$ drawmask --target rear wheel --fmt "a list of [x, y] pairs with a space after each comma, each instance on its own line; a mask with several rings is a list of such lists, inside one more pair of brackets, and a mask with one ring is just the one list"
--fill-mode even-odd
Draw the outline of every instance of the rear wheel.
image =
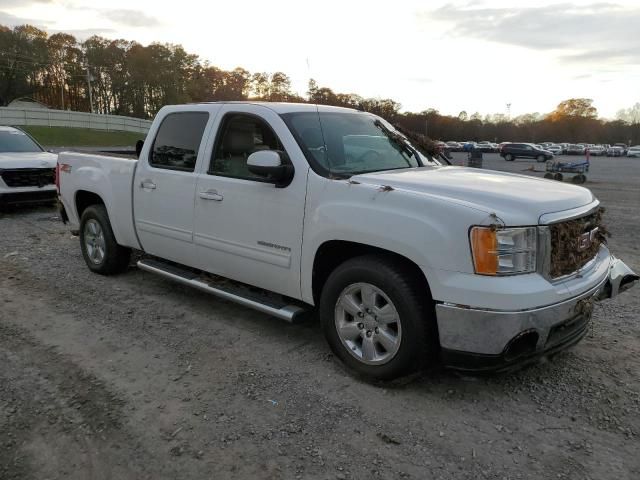
[[106, 209], [103, 205], [93, 205], [86, 208], [82, 214], [80, 225], [80, 240], [83, 257], [89, 269], [98, 274], [109, 275], [122, 272], [126, 269], [129, 263], [131, 251], [127, 248], [118, 245], [111, 227]]
[[508, 153], [504, 156], [504, 157], [506, 161], [513, 161], [515, 158], [512, 154]]
[[547, 179], [553, 179], [554, 177], [555, 176], [551, 173], [545, 173], [544, 178]]
[[383, 256], [363, 256], [346, 261], [329, 276], [322, 291], [320, 302], [320, 318], [325, 336], [334, 353], [352, 370], [370, 379], [389, 380], [405, 375], [425, 365], [430, 359], [434, 359], [438, 349], [437, 331], [433, 306], [428, 290], [412, 273], [397, 262]]
[[563, 177], [562, 173], [555, 173], [554, 175], [554, 179], [558, 181], [563, 181]]

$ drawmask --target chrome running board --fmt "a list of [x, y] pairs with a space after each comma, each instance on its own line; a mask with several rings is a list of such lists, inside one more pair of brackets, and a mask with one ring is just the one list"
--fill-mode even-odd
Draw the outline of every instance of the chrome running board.
[[300, 306], [288, 304], [279, 300], [281, 296], [264, 291], [264, 294], [251, 294], [250, 287], [228, 281], [224, 287], [212, 285], [213, 281], [204, 281], [202, 273], [184, 267], [154, 259], [142, 259], [136, 263], [140, 269], [197, 289], [221, 298], [281, 319], [291, 323], [298, 323], [308, 310]]

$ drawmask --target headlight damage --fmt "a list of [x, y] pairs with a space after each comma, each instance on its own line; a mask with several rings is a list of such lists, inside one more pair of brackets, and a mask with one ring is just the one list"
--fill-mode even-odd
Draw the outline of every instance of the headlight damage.
[[494, 276], [519, 274], [536, 272], [537, 231], [536, 227], [530, 227], [498, 229], [493, 226], [487, 227], [476, 226], [470, 230], [470, 241], [475, 270], [477, 274]]

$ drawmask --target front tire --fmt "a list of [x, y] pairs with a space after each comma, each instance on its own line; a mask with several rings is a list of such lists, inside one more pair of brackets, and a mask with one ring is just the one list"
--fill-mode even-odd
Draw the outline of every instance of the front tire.
[[546, 157], [543, 155], [538, 155], [536, 158], [537, 162], [540, 163], [544, 162], [546, 161]]
[[506, 154], [504, 158], [505, 158], [506, 161], [512, 161], [516, 158], [513, 155], [508, 153], [509, 154]]
[[82, 253], [86, 264], [91, 271], [104, 275], [110, 275], [122, 272], [126, 269], [129, 263], [131, 253], [130, 249], [118, 245], [112, 230], [106, 209], [103, 205], [93, 205], [86, 208], [82, 214], [80, 224], [80, 241]]
[[346, 261], [334, 270], [326, 281], [321, 295], [319, 313], [324, 334], [334, 354], [352, 370], [368, 379], [385, 381], [403, 376], [419, 369], [435, 358], [438, 348], [438, 340], [433, 303], [427, 289], [411, 271], [389, 258], [371, 255], [359, 257]]

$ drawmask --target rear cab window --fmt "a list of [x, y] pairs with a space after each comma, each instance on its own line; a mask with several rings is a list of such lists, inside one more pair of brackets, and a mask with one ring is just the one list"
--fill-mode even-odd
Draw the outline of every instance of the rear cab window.
[[152, 145], [149, 155], [149, 165], [156, 168], [189, 172], [194, 172], [198, 153], [209, 116], [207, 112], [197, 111], [199, 112], [176, 112], [167, 114], [162, 121]]

